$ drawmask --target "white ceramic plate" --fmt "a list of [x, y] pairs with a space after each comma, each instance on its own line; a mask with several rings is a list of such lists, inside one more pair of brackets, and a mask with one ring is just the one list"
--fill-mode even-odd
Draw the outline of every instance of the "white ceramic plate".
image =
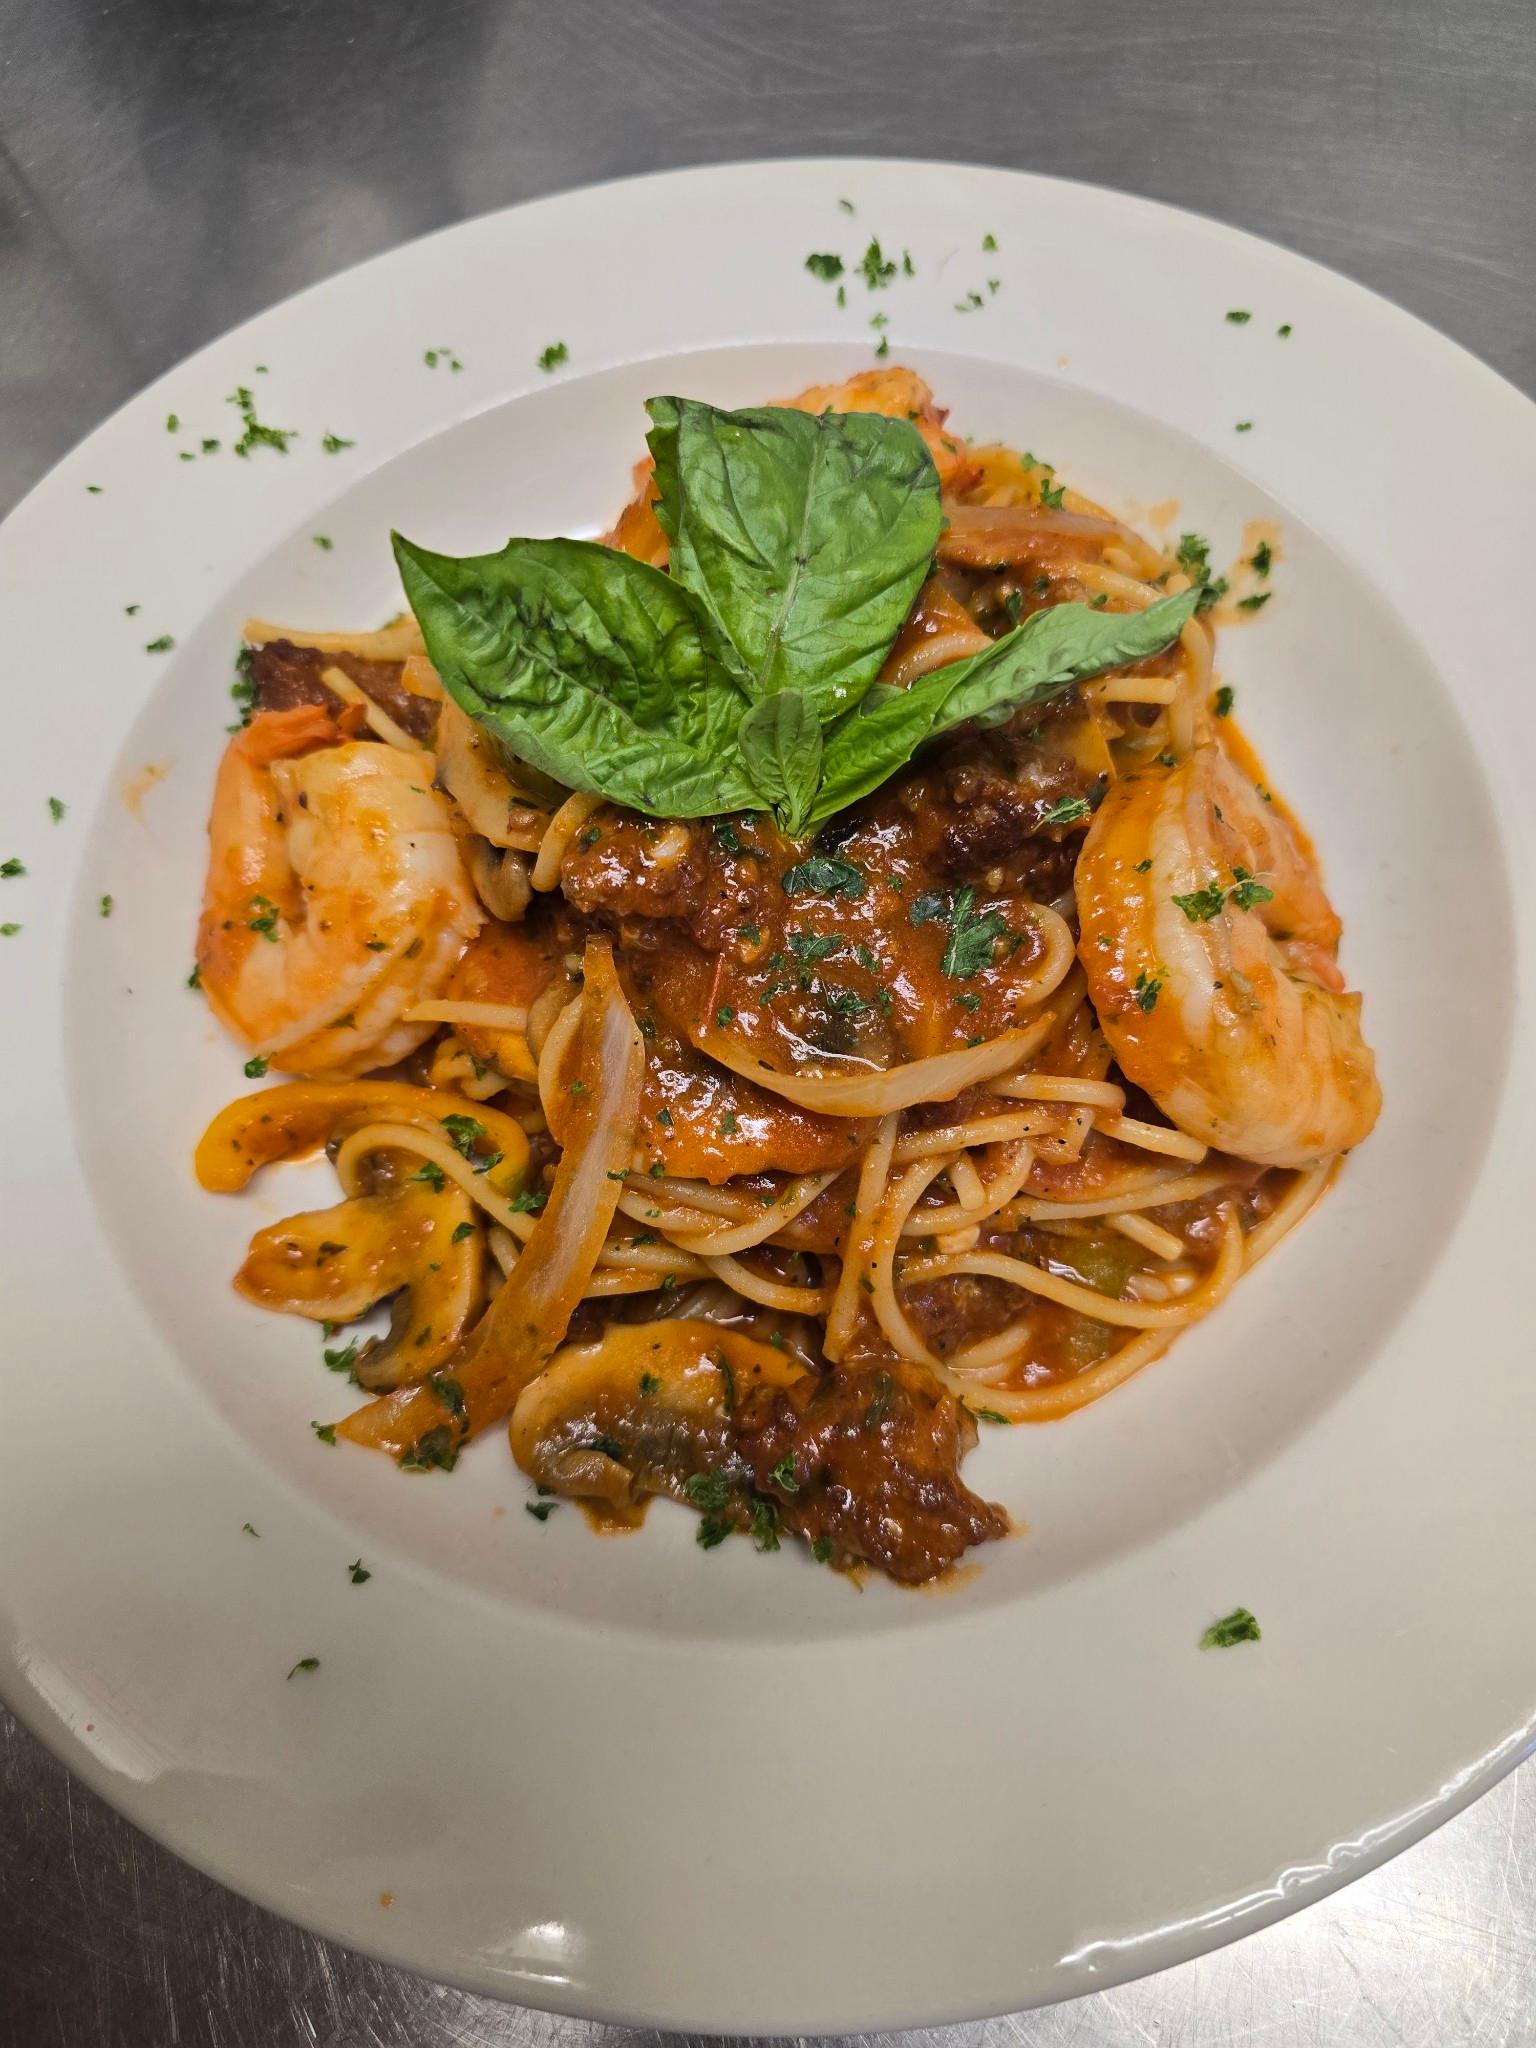
[[[4, 1148], [0, 1691], [76, 1772], [180, 1853], [283, 1914], [398, 1963], [543, 2007], [699, 2029], [828, 2030], [935, 2021], [1054, 1999], [1177, 1961], [1310, 1899], [1444, 1818], [1523, 1753], [1536, 1684], [1527, 1596], [1536, 1568], [1536, 1396], [1528, 1324], [1533, 1086], [1510, 1046], [1529, 1004], [1532, 871], [1527, 527], [1536, 412], [1477, 362], [1378, 298], [1273, 246], [1139, 200], [1012, 173], [918, 164], [830, 161], [703, 169], [576, 193], [463, 225], [332, 280], [205, 349], [106, 423], [35, 491], [0, 534], [0, 627], [9, 697], [0, 851], [29, 870], [0, 884]], [[442, 1481], [317, 1443], [307, 1424], [344, 1408], [310, 1329], [242, 1306], [228, 1284], [252, 1225], [312, 1199], [290, 1172], [237, 1202], [198, 1193], [188, 1158], [204, 1119], [243, 1084], [239, 1056], [184, 988], [237, 623], [248, 610], [319, 626], [377, 621], [396, 607], [387, 528], [454, 550], [495, 545], [510, 531], [593, 533], [622, 499], [652, 391], [753, 403], [867, 363], [876, 311], [966, 432], [1043, 449], [1072, 482], [1140, 517], [1167, 499], [1229, 559], [1248, 519], [1279, 522], [1274, 603], [1221, 649], [1247, 727], [1321, 843], [1387, 1092], [1383, 1123], [1320, 1213], [1161, 1365], [1067, 1423], [987, 1434], [967, 1476], [1030, 1526], [937, 1598], [848, 1584], [798, 1557], [695, 1547], [691, 1517], [661, 1508], [638, 1539], [596, 1542], [573, 1511], [538, 1525], [503, 1445], [488, 1441]], [[859, 257], [873, 234], [916, 269], [874, 295], [853, 275], [845, 311], [803, 265], [811, 250]], [[231, 458], [236, 384], [297, 442]], [[1262, 1645], [1202, 1655], [1202, 1628], [1239, 1602], [1261, 1617]], [[534, 359], [556, 339], [571, 358], [551, 376]]]

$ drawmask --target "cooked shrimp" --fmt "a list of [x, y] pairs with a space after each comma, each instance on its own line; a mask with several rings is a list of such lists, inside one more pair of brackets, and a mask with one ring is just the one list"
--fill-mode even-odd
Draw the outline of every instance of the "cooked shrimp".
[[323, 706], [303, 705], [282, 712], [262, 712], [230, 741], [219, 770], [209, 825], [210, 854], [198, 943], [199, 982], [220, 1020], [276, 1069], [311, 1076], [352, 1075], [402, 1059], [437, 1027], [401, 1023], [405, 1010], [438, 995], [482, 916], [456, 843], [448, 802], [431, 788], [431, 761], [384, 744], [353, 741]]
[[[911, 422], [930, 449], [944, 492], [963, 490], [980, 473], [965, 443], [944, 430], [947, 411], [935, 406], [932, 390], [917, 373], [900, 365], [862, 371], [841, 384], [810, 387], [794, 397], [777, 402], [782, 408], [810, 412], [874, 413]], [[614, 526], [603, 538], [606, 544], [657, 566], [666, 566], [669, 545], [653, 511], [655, 493], [653, 463], [647, 457], [634, 466], [634, 494]]]
[[899, 365], [859, 372], [841, 384], [811, 387], [783, 403], [790, 408], [807, 412], [873, 413], [910, 421], [926, 443], [937, 467], [942, 488], [947, 492], [959, 491], [975, 478], [975, 465], [963, 441], [943, 430], [948, 411], [935, 406], [932, 390], [916, 372]]
[[1360, 996], [1347, 993], [1334, 957], [1341, 928], [1309, 855], [1285, 817], [1257, 794], [1219, 745], [1208, 740], [1177, 765], [1140, 770], [1112, 787], [1088, 831], [1075, 873], [1081, 960], [1104, 1032], [1126, 1077], [1144, 1090], [1179, 1128], [1216, 1148], [1269, 1166], [1298, 1167], [1358, 1144], [1372, 1129], [1381, 1104], [1373, 1057], [1360, 1032]]

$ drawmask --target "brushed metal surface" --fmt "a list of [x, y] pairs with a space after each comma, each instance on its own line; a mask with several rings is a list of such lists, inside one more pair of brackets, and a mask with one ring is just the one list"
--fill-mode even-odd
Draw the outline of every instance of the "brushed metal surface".
[[[0, 0], [0, 511], [109, 411], [192, 348], [287, 293], [427, 228], [573, 184], [682, 163], [809, 153], [916, 154], [1006, 164], [1108, 183], [1216, 215], [1328, 262], [1426, 317], [1529, 391], [1536, 387], [1536, 36], [1528, 0], [1231, 0], [1102, 0], [1094, 10], [1013, 0], [562, 0]], [[533, 2048], [642, 2048], [649, 2038], [540, 2016], [435, 1986], [300, 1933], [191, 1871], [78, 1786], [36, 1742], [0, 1714], [0, 2043], [5, 2048]], [[913, 2048], [1118, 2048], [1125, 2043], [1438, 2048], [1536, 2042], [1536, 1805], [1530, 1766], [1392, 1864], [1276, 1927], [1144, 1982], [1034, 2014], [907, 2037]], [[1426, 489], [1454, 520], [1455, 477], [1437, 472], [1426, 420]]]

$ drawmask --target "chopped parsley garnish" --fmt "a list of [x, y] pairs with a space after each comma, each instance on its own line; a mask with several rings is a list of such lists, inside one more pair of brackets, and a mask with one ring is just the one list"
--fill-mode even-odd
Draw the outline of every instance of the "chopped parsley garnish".
[[908, 916], [914, 928], [930, 922], [947, 925], [950, 933], [941, 958], [941, 970], [948, 978], [967, 979], [993, 963], [994, 943], [1009, 930], [1000, 911], [977, 912], [974, 908], [976, 890], [968, 883], [951, 896], [938, 892], [927, 892], [913, 901]]
[[1229, 899], [1241, 910], [1251, 909], [1261, 903], [1273, 900], [1274, 891], [1254, 878], [1249, 871], [1241, 867], [1234, 867], [1235, 884], [1229, 892]]
[[723, 1404], [726, 1414], [735, 1411], [737, 1397], [735, 1376], [728, 1357], [722, 1351], [712, 1355], [712, 1362], [716, 1367], [722, 1378], [723, 1395]]
[[1270, 543], [1266, 540], [1260, 543], [1249, 560], [1250, 566], [1262, 577], [1267, 577], [1270, 573], [1273, 561], [1273, 551]]
[[985, 251], [990, 253], [998, 250], [998, 244], [995, 235], [989, 232], [982, 237], [981, 248]]
[[853, 990], [841, 987], [830, 987], [825, 992], [826, 1006], [833, 1014], [850, 1018], [858, 1017], [867, 1013], [871, 1007], [870, 1002]]
[[160, 653], [172, 650], [175, 644], [173, 637], [167, 633], [159, 636], [154, 640], [145, 644], [144, 651], [150, 653]]
[[479, 1142], [487, 1137], [486, 1127], [476, 1118], [461, 1114], [452, 1114], [439, 1119], [456, 1151], [479, 1172], [485, 1172], [501, 1161], [501, 1152], [483, 1152], [478, 1149]]
[[1225, 317], [1228, 323], [1236, 325], [1248, 324], [1252, 317], [1251, 311], [1243, 309], [1231, 309], [1226, 312]]
[[1061, 509], [1064, 500], [1065, 486], [1052, 486], [1042, 479], [1039, 489], [1039, 502], [1042, 507], [1049, 509]]
[[761, 929], [754, 923], [748, 923], [737, 928], [737, 936], [746, 944], [755, 946], [761, 942]]
[[755, 1548], [760, 1552], [773, 1552], [780, 1548], [778, 1529], [778, 1508], [774, 1502], [756, 1496], [752, 1501], [750, 1512], [752, 1537]]
[[1260, 611], [1274, 593], [1268, 590], [1251, 594], [1237, 601], [1237, 609], [1251, 613]]
[[[545, 1207], [548, 1199], [548, 1191], [543, 1188], [525, 1188], [509, 1201], [510, 1210], [520, 1213], [537, 1213]], [[614, 1175], [615, 1179], [626, 1179], [628, 1175]]]
[[125, 615], [131, 617], [136, 616], [142, 608], [141, 604], [137, 603], [125, 605], [124, 609]]
[[717, 1008], [715, 1015], [715, 1021], [717, 1028], [724, 1029], [729, 1027], [735, 1020], [737, 1012], [731, 1005], [722, 1005]]
[[193, 991], [200, 991], [201, 983], [200, 966], [195, 964], [186, 979], [185, 987]]
[[443, 1169], [434, 1161], [426, 1160], [415, 1173], [404, 1177], [407, 1183], [419, 1182], [428, 1185], [436, 1192], [441, 1192], [446, 1182], [446, 1176]]
[[260, 1540], [260, 1533], [248, 1520], [242, 1524], [242, 1532]]
[[537, 357], [537, 365], [544, 373], [549, 373], [569, 360], [569, 348], [565, 342], [559, 341], [546, 346]]
[[1279, 326], [1276, 331], [1279, 338], [1289, 338], [1293, 331], [1291, 323], [1284, 323]]
[[795, 1493], [799, 1491], [799, 1482], [795, 1472], [794, 1451], [791, 1449], [786, 1451], [776, 1465], [771, 1468], [768, 1474], [769, 1481], [787, 1493]]
[[227, 401], [239, 410], [243, 424], [242, 436], [233, 446], [234, 455], [247, 459], [255, 448], [268, 445], [281, 454], [287, 454], [289, 442], [296, 437], [296, 430], [275, 428], [259, 421], [256, 415], [254, 396], [247, 387], [239, 386]]
[[1009, 1420], [1007, 1416], [995, 1410], [988, 1408], [978, 1408], [972, 1411], [977, 1418], [994, 1425], [1007, 1425]]
[[317, 534], [311, 537], [315, 545], [323, 551], [332, 551], [334, 544], [329, 536]]
[[844, 264], [841, 256], [833, 253], [812, 253], [806, 257], [805, 268], [812, 274], [825, 282], [833, 282], [844, 273]]
[[66, 806], [64, 802], [55, 796], [48, 796], [47, 803], [52, 820], [56, 823], [62, 821], [66, 813]]
[[1230, 715], [1235, 699], [1235, 693], [1231, 686], [1223, 685], [1216, 691], [1213, 701], [1213, 709], [1216, 717], [1224, 718]]
[[415, 1443], [399, 1455], [396, 1462], [400, 1469], [410, 1471], [453, 1470], [457, 1462], [458, 1451], [453, 1430], [449, 1424], [439, 1424], [425, 1432]]
[[815, 1539], [810, 1546], [813, 1559], [819, 1563], [828, 1563], [832, 1557], [834, 1548], [833, 1541], [829, 1537], [823, 1536]]
[[1244, 420], [1236, 423], [1234, 430], [1239, 433], [1246, 433], [1252, 431], [1253, 423], [1251, 420]]
[[1146, 858], [1135, 864], [1134, 872], [1141, 873], [1149, 872], [1152, 866], [1152, 862], [1150, 858]]
[[1252, 1612], [1240, 1606], [1207, 1628], [1200, 1639], [1201, 1649], [1230, 1647], [1245, 1642], [1255, 1642], [1261, 1640], [1260, 1626]]
[[179, 416], [173, 412], [166, 416], [165, 426], [167, 433], [174, 433], [178, 431], [180, 426]]
[[871, 240], [858, 267], [868, 288], [872, 290], [887, 286], [897, 273], [897, 262], [885, 259], [878, 239]]
[[259, 691], [253, 676], [253, 650], [247, 646], [242, 646], [235, 659], [236, 679], [230, 688], [230, 695], [241, 715], [241, 725], [248, 725], [258, 702]]
[[1133, 986], [1132, 994], [1137, 1007], [1145, 1014], [1151, 1012], [1155, 1006], [1165, 977], [1160, 971], [1149, 976], [1145, 970], [1140, 970]]
[[354, 440], [344, 438], [328, 431], [322, 436], [321, 446], [324, 453], [333, 454], [352, 448], [356, 445]]
[[732, 1483], [726, 1474], [717, 1470], [706, 1470], [692, 1474], [685, 1482], [683, 1490], [689, 1501], [702, 1509], [719, 1511], [728, 1504], [732, 1491]]
[[859, 868], [842, 859], [820, 855], [813, 855], [784, 872], [781, 886], [787, 895], [805, 894], [840, 895], [848, 900], [857, 900], [867, 893], [867, 878]]
[[963, 313], [982, 308], [985, 304], [985, 300], [980, 292], [973, 288], [968, 291], [964, 299], [954, 302], [954, 310]]
[[310, 1424], [312, 1430], [318, 1439], [329, 1446], [336, 1446], [336, 1425], [330, 1424], [321, 1424], [312, 1420]]
[[17, 878], [25, 875], [27, 871], [23, 862], [17, 857], [10, 857], [0, 862], [0, 877], [7, 878]]
[[450, 1239], [450, 1243], [455, 1244], [462, 1242], [475, 1234], [476, 1226], [473, 1221], [464, 1221], [455, 1227]]
[[268, 1072], [268, 1061], [264, 1056], [254, 1055], [244, 1064], [243, 1071], [247, 1078], [260, 1078]]
[[428, 1376], [426, 1383], [427, 1389], [439, 1403], [454, 1417], [461, 1420], [466, 1417], [466, 1400], [461, 1383], [449, 1374], [434, 1373]]
[[114, 897], [110, 894], [105, 894], [99, 900], [99, 916], [106, 919], [112, 915], [114, 907]]
[[92, 484], [85, 487], [87, 494], [96, 495], [100, 495], [103, 491], [103, 487]]
[[660, 1392], [663, 1383], [660, 1377], [649, 1372], [643, 1372], [639, 1380], [639, 1390], [642, 1396], [648, 1397]]
[[842, 941], [841, 934], [823, 935], [797, 931], [788, 934], [787, 941], [790, 950], [800, 959], [806, 961], [821, 961], [837, 950]]
[[367, 1582], [372, 1576], [371, 1571], [363, 1565], [360, 1556], [348, 1567], [351, 1583], [355, 1585]]
[[665, 1106], [657, 1112], [656, 1119], [657, 1123], [669, 1128], [673, 1127], [675, 1121], [671, 1109]]
[[1042, 816], [1039, 822], [1043, 826], [1078, 822], [1089, 815], [1092, 808], [1086, 798], [1081, 796], [1070, 796], [1057, 799]]
[[299, 1672], [311, 1672], [318, 1669], [320, 1664], [319, 1658], [315, 1656], [306, 1656], [299, 1659], [290, 1670], [286, 1677], [290, 1679]]
[[848, 214], [853, 215], [856, 211], [854, 203], [845, 197], [841, 197], [837, 202], [840, 209]]
[[1201, 591], [1196, 611], [1206, 611], [1225, 594], [1229, 586], [1226, 577], [1212, 577], [1209, 559], [1210, 543], [1198, 533], [1188, 532], [1181, 536], [1176, 555], [1178, 565]]
[[1220, 913], [1226, 899], [1226, 892], [1219, 882], [1185, 894], [1174, 894], [1172, 900], [1190, 922], [1197, 923], [1211, 920]]
[[0, 937], [8, 938], [20, 933], [23, 928], [21, 924], [13, 921], [8, 921], [0, 925]]
[[261, 935], [270, 942], [277, 943], [277, 928], [278, 914], [275, 907], [263, 896], [257, 895], [250, 898], [250, 906], [261, 914], [246, 920], [246, 928]]
[[525, 1512], [541, 1524], [545, 1524], [558, 1505], [554, 1499], [525, 1503]]
[[441, 361], [447, 364], [451, 371], [458, 372], [462, 370], [463, 364], [449, 347], [428, 348], [424, 353], [423, 359], [427, 367], [436, 369]]

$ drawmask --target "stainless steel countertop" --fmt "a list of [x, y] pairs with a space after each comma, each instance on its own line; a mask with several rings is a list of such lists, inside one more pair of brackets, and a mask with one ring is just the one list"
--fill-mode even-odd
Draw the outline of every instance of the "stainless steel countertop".
[[[1020, 0], [562, 0], [0, 0], [0, 511], [121, 400], [218, 331], [331, 271], [447, 221], [574, 184], [682, 163], [785, 154], [912, 154], [1016, 165], [1132, 189], [1229, 220], [1321, 259], [1387, 294], [1460, 340], [1527, 390], [1536, 389], [1536, 25], [1525, 0], [1160, 0], [1103, 0], [1092, 10]], [[438, 2048], [554, 2042], [618, 2048], [624, 2032], [545, 2018], [424, 1983], [296, 1931], [193, 1872], [112, 1813], [0, 1713], [0, 2043], [5, 2048]], [[1231, 1948], [1133, 1986], [1034, 2014], [909, 2039], [962, 2048], [1098, 2048], [1098, 2044], [1487, 2044], [1536, 2042], [1536, 1809], [1530, 1765], [1429, 1839], [1338, 1895]], [[1426, 442], [1426, 482], [1445, 517], [1456, 497], [1429, 419], [1402, 423]]]

